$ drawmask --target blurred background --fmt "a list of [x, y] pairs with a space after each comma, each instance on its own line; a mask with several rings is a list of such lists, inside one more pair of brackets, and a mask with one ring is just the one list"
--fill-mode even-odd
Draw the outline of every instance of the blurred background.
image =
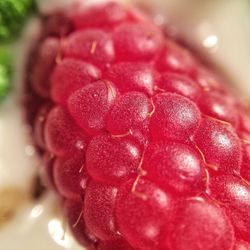
[[155, 11], [157, 16], [160, 12], [170, 28], [171, 26], [174, 33], [179, 33], [188, 42], [191, 47], [194, 47], [206, 57], [221, 70], [234, 85], [244, 99], [250, 97], [250, 8], [250, 0], [160, 0], [136, 0], [147, 5], [150, 9]]

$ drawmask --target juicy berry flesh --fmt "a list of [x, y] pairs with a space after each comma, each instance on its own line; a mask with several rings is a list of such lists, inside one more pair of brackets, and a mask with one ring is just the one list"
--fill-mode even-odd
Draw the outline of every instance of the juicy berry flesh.
[[199, 58], [169, 37], [145, 15], [134, 8], [113, 2], [109, 2], [103, 5], [96, 5], [85, 7], [72, 6], [69, 10], [43, 17], [41, 22], [43, 27], [39, 41], [33, 46], [27, 67], [27, 79], [24, 92], [27, 118], [33, 128], [34, 141], [45, 162], [44, 172], [50, 185], [62, 200], [65, 217], [77, 241], [89, 249], [102, 250], [229, 250], [250, 249], [250, 127], [247, 111], [220, 77], [212, 70], [200, 62]]

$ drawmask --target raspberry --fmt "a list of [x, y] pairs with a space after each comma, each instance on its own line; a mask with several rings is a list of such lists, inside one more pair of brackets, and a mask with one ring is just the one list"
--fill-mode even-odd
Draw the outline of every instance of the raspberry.
[[51, 86], [49, 77], [54, 67], [56, 62], [56, 58], [59, 52], [59, 39], [51, 37], [45, 40], [41, 45], [39, 49], [37, 60], [36, 59], [35, 65], [32, 70], [32, 83], [33, 87], [40, 96], [44, 97], [48, 97], [50, 93], [50, 88]]
[[131, 180], [123, 184], [118, 192], [118, 195], [116, 203], [116, 213], [117, 221], [121, 234], [127, 239], [129, 243], [137, 249], [154, 249], [159, 247], [161, 229], [167, 222], [167, 216], [171, 209], [172, 200], [170, 196], [148, 180], [139, 179], [139, 181]]
[[87, 188], [84, 199], [84, 218], [87, 226], [90, 230], [95, 235], [102, 240], [109, 240], [117, 237], [116, 234], [116, 229], [115, 220], [113, 212], [115, 204], [117, 192], [117, 188], [112, 186], [96, 182], [90, 182]]
[[47, 16], [42, 18], [43, 30], [39, 41], [31, 51], [27, 67], [27, 78], [24, 95], [27, 118], [33, 129], [34, 142], [44, 161], [44, 171], [46, 184], [53, 189], [62, 201], [65, 217], [76, 240], [91, 250], [250, 250], [250, 123], [246, 109], [234, 95], [221, 77], [200, 61], [197, 55], [180, 45], [166, 34], [146, 16], [137, 9], [114, 2], [77, 8], [73, 6], [67, 10]]
[[[115, 250], [119, 249], [126, 250], [133, 250], [133, 248], [127, 244], [127, 242], [122, 239], [116, 239], [118, 240], [104, 241], [100, 242], [99, 247], [98, 245], [98, 250]], [[249, 250], [247, 249], [240, 249], [243, 250]]]
[[[99, 6], [92, 6], [89, 8], [77, 11], [75, 11], [73, 16], [72, 17], [72, 22], [73, 22], [76, 29], [80, 29], [88, 27], [101, 27], [106, 29], [111, 28], [118, 24], [122, 22], [122, 21], [133, 20], [133, 13], [128, 12], [124, 7], [119, 4], [115, 2], [109, 2], [100, 8]], [[97, 18], [92, 18], [94, 17], [99, 17]]]
[[114, 64], [106, 73], [105, 77], [106, 77], [116, 83], [119, 88], [120, 93], [125, 93], [129, 91], [135, 91], [135, 90], [143, 92], [146, 94], [152, 94], [153, 90], [153, 86], [156, 79], [156, 73], [152, 66], [148, 64], [142, 63], [121, 62], [121, 63]]
[[188, 139], [194, 132], [198, 127], [201, 119], [201, 115], [197, 105], [188, 99], [180, 95], [173, 93], [162, 93], [160, 94], [156, 94], [153, 98], [154, 107], [154, 111], [151, 117], [149, 126], [151, 133], [152, 139], [157, 140], [161, 140], [163, 137], [167, 139], [172, 140], [170, 139], [181, 141]]
[[90, 233], [86, 227], [86, 225], [84, 219], [82, 215], [82, 204], [80, 201], [67, 199], [69, 200], [65, 200], [64, 205], [65, 217], [66, 215], [71, 230], [74, 236], [77, 238], [78, 242], [85, 246], [90, 246], [91, 250], [94, 248], [91, 249], [91, 246], [96, 244], [97, 240], [97, 239], [94, 235]]
[[216, 176], [211, 178], [209, 185], [209, 192], [213, 198], [214, 198], [226, 208], [226, 212], [231, 221], [234, 226], [236, 236], [237, 236], [241, 239], [249, 240], [250, 236], [249, 226], [250, 220], [249, 212], [250, 208], [250, 189], [249, 184], [244, 182], [243, 180], [238, 177], [220, 175], [222, 176]]
[[136, 140], [131, 138], [113, 138], [108, 134], [102, 134], [104, 135], [99, 135], [93, 138], [89, 144], [88, 149], [86, 155], [86, 160], [87, 170], [91, 177], [102, 182], [116, 185], [122, 182], [127, 179], [132, 175], [135, 175], [138, 165], [139, 165], [142, 153], [140, 146]]
[[147, 120], [151, 107], [150, 101], [146, 95], [142, 93], [134, 91], [129, 91], [131, 92], [126, 93], [117, 99], [112, 108], [107, 116], [107, 129], [114, 135], [125, 134], [131, 129], [134, 131], [143, 131], [143, 129], [147, 124]]
[[229, 100], [221, 94], [211, 91], [210, 92], [202, 94], [199, 98], [198, 103], [198, 105], [203, 113], [207, 115], [223, 121], [228, 122], [236, 126], [237, 124], [238, 119], [236, 109], [233, 105], [230, 105], [230, 98]]
[[61, 104], [67, 104], [63, 103], [68, 99], [71, 94], [80, 88], [92, 82], [101, 78], [101, 71], [93, 65], [80, 60], [74, 59], [69, 58], [64, 60], [59, 64], [55, 68], [51, 79], [52, 85], [51, 95], [55, 101]]
[[241, 171], [242, 177], [246, 179], [249, 183], [250, 181], [250, 169], [248, 163], [249, 165], [250, 159], [250, 146], [249, 144], [247, 145], [243, 145], [243, 159], [241, 167]]
[[76, 91], [72, 94], [68, 100], [68, 108], [73, 117], [82, 128], [90, 133], [94, 134], [104, 130], [106, 117], [116, 97], [116, 91], [111, 82], [105, 81], [99, 80], [101, 81], [94, 82]]
[[40, 148], [45, 149], [46, 145], [45, 141], [44, 128], [47, 116], [50, 110], [51, 106], [51, 104], [46, 104], [41, 106], [39, 111], [37, 112], [35, 120], [34, 133], [35, 141], [36, 143]]
[[91, 62], [95, 64], [100, 67], [104, 67], [109, 65], [114, 59], [114, 49], [112, 39], [108, 33], [103, 31], [99, 29], [87, 29], [82, 31], [77, 31], [69, 35], [69, 37], [64, 41], [63, 45], [63, 53], [66, 57], [70, 57], [77, 58]]
[[239, 242], [236, 242], [234, 250], [250, 250], [250, 244], [246, 243], [248, 242], [241, 241], [237, 241]]
[[199, 127], [194, 135], [193, 139], [196, 145], [203, 154], [205, 160], [209, 167], [214, 169], [220, 172], [238, 172], [242, 161], [242, 152], [241, 143], [239, 137], [235, 133], [233, 127], [226, 124], [221, 123], [220, 121], [205, 117], [201, 122]]
[[61, 195], [70, 199], [74, 199], [78, 200], [81, 195], [81, 190], [85, 187], [87, 180], [87, 174], [84, 167], [84, 159], [81, 157], [73, 157], [68, 159], [62, 158], [57, 158], [54, 163], [53, 170], [53, 175], [55, 184], [57, 188], [57, 189]]
[[195, 81], [183, 75], [168, 72], [166, 73], [161, 74], [161, 77], [157, 87], [158, 89], [159, 90], [163, 92], [168, 91], [166, 92], [176, 93], [187, 97], [191, 99], [196, 100], [201, 94], [201, 89], [199, 85], [195, 83]]
[[156, 68], [161, 72], [173, 72], [185, 74], [188, 73], [192, 73], [195, 67], [197, 67], [195, 60], [188, 51], [169, 39], [165, 39], [165, 45], [163, 49], [158, 55], [158, 58], [156, 62]]
[[46, 148], [53, 154], [64, 157], [69, 156], [76, 154], [80, 155], [84, 153], [86, 149], [87, 140], [87, 136], [77, 127], [71, 117], [63, 108], [59, 106], [54, 106], [48, 114], [44, 130], [46, 144]]
[[157, 183], [164, 189], [167, 191], [171, 189], [179, 195], [196, 195], [203, 191], [205, 187], [205, 176], [204, 165], [201, 157], [199, 153], [191, 147], [187, 145], [175, 142], [165, 142], [163, 143], [159, 143], [151, 144], [147, 149], [145, 155], [143, 167], [148, 173], [150, 179]]
[[157, 32], [157, 28], [149, 23], [143, 22], [131, 23], [127, 21], [120, 25], [114, 29], [113, 36], [114, 44], [117, 55], [117, 60], [122, 61], [137, 61], [137, 60], [141, 61], [153, 59], [161, 49], [163, 42], [163, 38], [161, 33]]
[[164, 239], [166, 246], [169, 246], [169, 249], [173, 249], [184, 250], [187, 246], [191, 246], [191, 249], [212, 249], [210, 250], [218, 249], [225, 250], [232, 249], [232, 243], [234, 238], [234, 234], [233, 229], [229, 220], [224, 212], [215, 204], [202, 200], [191, 199], [185, 201], [181, 203], [177, 206], [166, 227], [166, 233], [167, 237]]

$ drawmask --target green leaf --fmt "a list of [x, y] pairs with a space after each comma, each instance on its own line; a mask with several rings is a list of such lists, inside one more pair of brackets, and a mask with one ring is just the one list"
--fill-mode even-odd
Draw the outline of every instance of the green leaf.
[[0, 0], [0, 42], [4, 42], [9, 41], [14, 38], [17, 37], [21, 30], [21, 28], [25, 21], [28, 15], [31, 11], [35, 10], [35, 4], [34, 0]]
[[[11, 87], [11, 75], [12, 71], [11, 58], [12, 58], [11, 51], [11, 43], [15, 41], [13, 40], [18, 37], [26, 20], [28, 16], [31, 12], [36, 10], [35, 0], [0, 0], [0, 102], [2, 101], [10, 89]], [[5, 45], [8, 43], [9, 45]]]
[[10, 89], [11, 75], [11, 59], [10, 50], [8, 46], [2, 46], [0, 49], [0, 102], [2, 101]]
[[4, 65], [0, 64], [0, 102], [2, 101], [8, 92], [10, 88], [10, 72], [9, 68]]

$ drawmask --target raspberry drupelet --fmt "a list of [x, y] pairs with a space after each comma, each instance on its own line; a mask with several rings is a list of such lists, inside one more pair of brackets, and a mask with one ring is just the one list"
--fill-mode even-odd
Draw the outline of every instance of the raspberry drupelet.
[[229, 250], [250, 249], [250, 125], [245, 108], [220, 77], [207, 66], [202, 63], [196, 55], [166, 35], [151, 19], [134, 7], [114, 2], [108, 2], [100, 5], [76, 6], [41, 18], [42, 29], [39, 41], [33, 45], [28, 61], [24, 95], [27, 118], [33, 129], [33, 137], [39, 153], [44, 160], [44, 171], [50, 185], [56, 192], [62, 202], [62, 210], [76, 240], [88, 249], [94, 250]]

